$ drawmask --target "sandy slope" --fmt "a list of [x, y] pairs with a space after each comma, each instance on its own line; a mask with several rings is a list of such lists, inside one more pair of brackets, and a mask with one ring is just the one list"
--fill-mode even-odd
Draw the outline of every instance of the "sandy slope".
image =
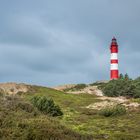
[[25, 84], [21, 83], [20, 84], [14, 83], [10, 82], [12, 83], [0, 83], [0, 92], [4, 93], [2, 92], [10, 94], [16, 94], [20, 92], [27, 92], [29, 90], [29, 86]]

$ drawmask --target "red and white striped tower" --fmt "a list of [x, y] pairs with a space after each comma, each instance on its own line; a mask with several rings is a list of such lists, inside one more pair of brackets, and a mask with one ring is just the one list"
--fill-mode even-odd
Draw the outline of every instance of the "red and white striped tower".
[[110, 73], [110, 77], [111, 81], [113, 79], [118, 79], [119, 77], [118, 62], [118, 46], [117, 41], [115, 37], [113, 37], [112, 42], [110, 47], [111, 55], [111, 60], [110, 64], [111, 62]]

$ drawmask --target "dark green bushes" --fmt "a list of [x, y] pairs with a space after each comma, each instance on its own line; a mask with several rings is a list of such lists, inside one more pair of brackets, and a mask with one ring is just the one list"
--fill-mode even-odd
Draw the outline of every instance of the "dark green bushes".
[[45, 114], [48, 114], [52, 116], [59, 116], [63, 115], [63, 113], [58, 105], [55, 105], [54, 101], [51, 99], [46, 98], [48, 97], [42, 96], [34, 96], [31, 100], [32, 104], [36, 107], [37, 107], [37, 109]]
[[78, 90], [83, 89], [88, 85], [84, 84], [77, 84], [74, 88]]
[[122, 115], [126, 113], [126, 110], [124, 106], [122, 105], [114, 105], [116, 106], [106, 107], [100, 110], [99, 114], [104, 116], [107, 117], [113, 116]]
[[140, 98], [140, 77], [138, 77], [138, 78], [134, 80], [135, 90], [134, 98]]
[[103, 91], [105, 95], [113, 97], [114, 96], [128, 96], [132, 97], [135, 93], [135, 86], [132, 82], [131, 80], [117, 79], [119, 80], [113, 80], [111, 81], [107, 84], [106, 85], [103, 89]]
[[112, 80], [106, 84], [105, 85], [98, 87], [102, 89], [103, 93], [107, 96], [115, 97], [118, 96], [123, 96], [130, 97], [139, 98], [140, 96], [140, 81], [139, 79], [135, 80], [130, 79], [128, 75], [126, 74], [124, 77], [122, 74], [118, 80]]

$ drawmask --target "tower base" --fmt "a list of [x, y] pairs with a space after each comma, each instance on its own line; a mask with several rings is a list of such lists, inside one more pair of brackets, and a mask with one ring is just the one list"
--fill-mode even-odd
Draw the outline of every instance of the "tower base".
[[117, 70], [111, 70], [110, 77], [111, 81], [113, 79], [118, 79], [119, 77], [119, 71]]

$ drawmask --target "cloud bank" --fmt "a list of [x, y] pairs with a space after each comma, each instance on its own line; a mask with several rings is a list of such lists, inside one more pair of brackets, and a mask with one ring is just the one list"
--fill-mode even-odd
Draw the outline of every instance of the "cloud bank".
[[89, 83], [98, 80], [109, 80], [109, 62], [110, 56], [109, 47], [111, 39], [114, 35], [117, 37], [119, 45], [119, 56], [120, 60], [119, 67], [121, 73], [128, 73], [133, 78], [134, 78], [140, 75], [139, 71], [140, 67], [139, 61], [140, 57], [140, 49], [139, 45], [140, 29], [139, 27], [140, 23], [140, 1], [138, 0], [133, 1], [129, 0], [118, 1], [112, 0], [87, 0], [89, 1], [82, 0], [72, 1], [64, 0], [40, 0], [20, 1], [16, 0], [10, 1], [6, 0], [0, 2], [0, 15], [1, 19], [0, 26], [0, 66], [1, 64], [0, 73], [0, 82], [14, 81], [17, 82], [25, 82], [33, 84], [37, 84], [51, 86], [70, 83]]

